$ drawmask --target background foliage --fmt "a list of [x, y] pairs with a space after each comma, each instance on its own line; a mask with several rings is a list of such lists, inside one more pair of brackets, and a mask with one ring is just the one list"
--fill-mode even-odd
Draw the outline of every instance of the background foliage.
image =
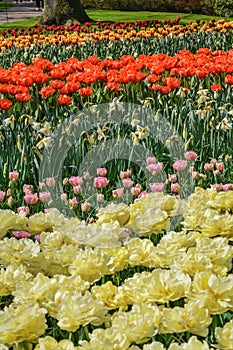
[[208, 15], [216, 15], [230, 17], [233, 13], [233, 2], [230, 0], [170, 0], [148, 0], [144, 1], [138, 0], [129, 0], [126, 2], [123, 0], [82, 0], [85, 9], [91, 9], [114, 10], [143, 11], [166, 12], [175, 12], [194, 13], [198, 14], [200, 13]]

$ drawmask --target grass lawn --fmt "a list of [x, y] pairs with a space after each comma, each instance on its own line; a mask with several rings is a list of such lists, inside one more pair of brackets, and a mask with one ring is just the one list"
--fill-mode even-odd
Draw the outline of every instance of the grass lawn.
[[[157, 19], [163, 21], [167, 19], [173, 20], [180, 16], [181, 20], [180, 23], [186, 24], [192, 21], [196, 21], [196, 19], [200, 19], [202, 21], [207, 21], [213, 18], [213, 16], [209, 16], [198, 14], [175, 13], [167, 12], [160, 12], [138, 11], [120, 11], [116, 10], [112, 11], [98, 10], [85, 10], [91, 19], [98, 21], [106, 21], [129, 22], [133, 22], [139, 20], [153, 20]], [[215, 19], [221, 19], [221, 17], [214, 16]], [[229, 18], [229, 20], [233, 20], [233, 18]]]
[[3, 24], [0, 25], [0, 31], [5, 29], [7, 28], [11, 28], [26, 27], [30, 27], [39, 22], [40, 16], [38, 16], [36, 17], [22, 21], [14, 22], [7, 22]]

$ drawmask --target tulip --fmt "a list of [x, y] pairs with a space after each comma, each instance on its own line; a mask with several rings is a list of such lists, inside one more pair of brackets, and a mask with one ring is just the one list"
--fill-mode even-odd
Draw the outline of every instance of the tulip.
[[18, 180], [19, 176], [19, 172], [18, 171], [14, 171], [9, 173], [9, 177], [10, 181]]
[[100, 177], [95, 177], [94, 180], [94, 187], [98, 189], [104, 188], [108, 186], [109, 182], [109, 181], [106, 177], [98, 176]]
[[164, 183], [151, 183], [153, 184], [149, 184], [150, 188], [152, 192], [163, 192], [165, 184], [164, 186]]
[[36, 204], [38, 201], [39, 200], [38, 195], [39, 194], [36, 193], [32, 194], [28, 194], [24, 196], [24, 199], [27, 204]]

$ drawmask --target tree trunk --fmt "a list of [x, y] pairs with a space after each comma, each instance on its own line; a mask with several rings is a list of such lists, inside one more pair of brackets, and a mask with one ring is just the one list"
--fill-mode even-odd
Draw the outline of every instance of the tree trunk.
[[44, 8], [41, 15], [40, 22], [42, 24], [46, 24], [50, 25], [52, 24], [59, 25], [63, 25], [67, 23], [67, 21], [77, 21], [81, 23], [86, 23], [84, 22], [92, 21], [88, 16], [84, 10], [80, 0], [44, 0]]

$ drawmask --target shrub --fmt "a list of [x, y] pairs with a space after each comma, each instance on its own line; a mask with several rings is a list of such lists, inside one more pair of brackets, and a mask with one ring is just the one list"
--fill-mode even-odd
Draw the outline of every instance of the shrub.
[[200, 13], [201, 11], [200, 0], [192, 0], [188, 1], [184, 0], [175, 0], [174, 3], [175, 9], [177, 12], [194, 13]]
[[138, 0], [128, 0], [127, 2], [124, 0], [82, 0], [83, 8], [90, 9], [115, 10], [136, 11], [143, 11], [166, 12], [198, 13], [209, 15], [215, 15], [224, 16], [228, 17], [233, 16], [233, 1], [231, 0], [168, 0], [148, 0], [144, 1]]
[[232, 17], [233, 15], [233, 1], [231, 0], [216, 0], [215, 7], [215, 11], [217, 15], [227, 17]]
[[200, 0], [201, 13], [204, 14], [209, 15], [213, 15], [213, 17], [216, 13], [215, 12], [215, 6], [216, 0]]
[[[118, 10], [141, 11], [175, 12], [177, 11], [175, 4], [176, 0], [148, 0], [143, 2], [140, 0], [128, 0], [127, 2], [124, 0], [109, 0], [105, 1], [101, 0], [82, 0], [82, 3], [85, 9], [102, 9], [109, 10], [107, 9]], [[190, 12], [190, 6], [185, 6], [181, 5], [180, 9], [184, 13], [184, 8], [189, 9], [185, 12]], [[187, 1], [177, 0], [178, 3], [187, 3]], [[193, 0], [189, 3], [198, 2], [200, 0]]]

